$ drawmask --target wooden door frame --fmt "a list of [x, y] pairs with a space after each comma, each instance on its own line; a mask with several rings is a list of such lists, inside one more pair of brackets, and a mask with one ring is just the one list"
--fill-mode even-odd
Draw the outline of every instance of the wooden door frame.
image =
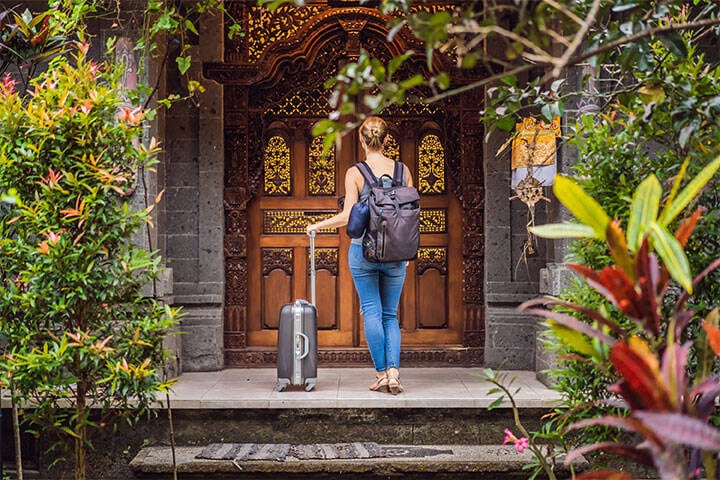
[[[270, 88], [280, 99], [287, 91], [279, 82], [285, 73], [292, 72], [294, 77], [328, 78], [331, 68], [341, 57], [350, 58], [359, 52], [361, 34], [384, 41], [388, 19], [372, 8], [329, 8], [309, 20], [292, 39], [270, 45], [257, 63], [250, 63], [237, 54], [237, 48], [226, 45], [226, 61], [222, 63], [205, 63], [204, 75], [224, 85], [225, 184], [224, 189], [225, 228], [224, 245], [226, 289], [224, 311], [224, 346], [225, 364], [229, 366], [265, 366], [277, 363], [275, 349], [251, 349], [247, 344], [248, 266], [248, 204], [261, 187], [262, 132], [257, 129], [263, 122], [260, 114], [252, 109], [249, 94], [252, 88]], [[463, 219], [462, 278], [449, 279], [450, 285], [462, 289], [463, 337], [462, 346], [404, 348], [401, 362], [406, 366], [453, 365], [482, 365], [484, 357], [485, 330], [484, 311], [484, 206], [483, 129], [478, 113], [483, 103], [482, 93], [472, 91], [449, 99], [444, 106], [449, 187], [459, 200]], [[372, 364], [366, 348], [334, 348], [319, 350], [319, 363], [326, 366]], [[412, 48], [419, 49], [410, 36], [401, 33], [392, 44], [384, 44], [388, 55], [393, 56]], [[231, 3], [235, 18], [243, 18], [248, 5]], [[424, 57], [419, 57], [412, 65], [424, 69]], [[436, 61], [444, 61], [439, 54]]]

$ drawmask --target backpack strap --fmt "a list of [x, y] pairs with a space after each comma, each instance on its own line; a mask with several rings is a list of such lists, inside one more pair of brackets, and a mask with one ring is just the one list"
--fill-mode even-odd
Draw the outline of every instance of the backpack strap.
[[370, 186], [371, 188], [377, 186], [378, 184], [377, 180], [374, 175], [372, 171], [367, 163], [363, 161], [358, 163], [355, 165], [361, 173], [365, 180]]
[[403, 180], [405, 172], [405, 168], [403, 162], [395, 161], [393, 177], [393, 186], [403, 186], [404, 184]]

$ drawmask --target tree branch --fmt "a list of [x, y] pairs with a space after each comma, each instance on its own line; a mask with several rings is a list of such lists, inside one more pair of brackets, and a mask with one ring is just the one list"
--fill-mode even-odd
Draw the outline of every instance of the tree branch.
[[587, 17], [580, 25], [580, 29], [576, 34], [570, 46], [555, 65], [552, 72], [554, 78], [558, 78], [566, 64], [585, 40], [586, 35], [590, 28], [595, 22], [598, 12], [599, 12], [601, 0], [594, 0], [592, 7]]
[[[625, 44], [632, 43], [644, 38], [665, 33], [677, 31], [689, 30], [720, 25], [720, 18], [706, 19], [688, 23], [652, 28], [614, 41], [603, 45], [593, 50], [584, 53], [567, 61], [561, 68], [564, 68], [570, 65], [577, 65], [588, 59], [616, 48]], [[554, 74], [543, 80], [551, 78], [557, 78]]]

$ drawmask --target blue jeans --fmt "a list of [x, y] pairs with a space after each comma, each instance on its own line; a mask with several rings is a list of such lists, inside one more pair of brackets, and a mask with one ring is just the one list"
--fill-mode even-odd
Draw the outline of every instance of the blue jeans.
[[351, 243], [349, 251], [349, 265], [357, 292], [359, 297], [364, 319], [364, 331], [373, 363], [377, 372], [382, 372], [392, 367], [399, 368], [400, 356], [401, 333], [397, 314], [398, 306], [406, 274], [406, 262], [374, 263], [365, 259], [362, 253], [362, 245]]

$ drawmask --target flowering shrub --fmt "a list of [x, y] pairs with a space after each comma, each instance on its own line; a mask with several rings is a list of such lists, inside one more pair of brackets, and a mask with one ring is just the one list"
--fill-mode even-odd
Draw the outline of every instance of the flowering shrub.
[[[77, 480], [85, 478], [85, 450], [88, 444], [88, 429], [108, 425], [113, 414], [148, 409], [157, 392], [168, 389], [161, 369], [165, 357], [161, 340], [175, 323], [176, 311], [140, 294], [141, 288], [154, 280], [158, 272], [159, 258], [131, 243], [136, 230], [150, 221], [152, 206], [136, 211], [129, 202], [139, 167], [151, 168], [159, 145], [152, 139], [147, 147], [136, 140], [142, 133], [143, 111], [124, 107], [117, 74], [110, 67], [86, 60], [87, 45], [81, 45], [74, 59], [56, 57], [45, 73], [31, 81], [28, 97], [21, 94], [8, 76], [0, 83], [0, 193], [4, 193], [0, 211], [0, 328], [9, 339], [7, 353], [0, 363], [0, 382], [10, 386], [19, 400], [32, 400], [32, 408], [24, 412], [25, 419], [54, 430], [72, 442]], [[90, 402], [101, 418], [90, 417]], [[129, 423], [140, 417], [136, 413], [124, 417]]]

